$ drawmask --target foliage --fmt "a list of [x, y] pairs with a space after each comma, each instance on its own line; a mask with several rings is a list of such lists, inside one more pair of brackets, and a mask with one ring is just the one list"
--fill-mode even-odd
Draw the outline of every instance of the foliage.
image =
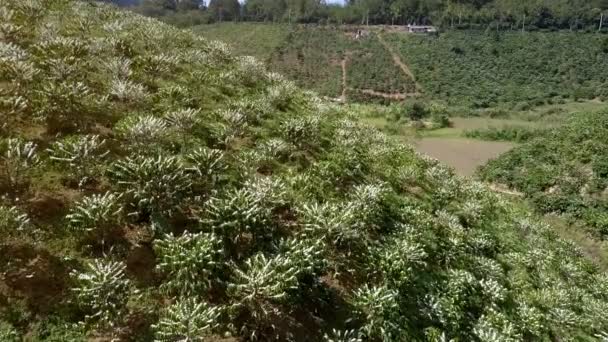
[[367, 339], [377, 339], [385, 341], [391, 341], [399, 338], [394, 334], [399, 330], [396, 325], [399, 307], [397, 300], [399, 294], [384, 287], [371, 287], [366, 286], [354, 292], [353, 304], [356, 313], [362, 316], [364, 321], [361, 331]]
[[280, 315], [279, 303], [287, 299], [289, 290], [297, 288], [297, 277], [299, 270], [288, 256], [278, 256], [269, 258], [262, 254], [256, 254], [245, 261], [243, 269], [236, 268], [234, 275], [228, 286], [231, 295], [235, 300], [234, 309], [244, 309], [250, 317], [249, 321], [242, 327], [240, 332], [247, 335], [251, 338], [258, 338], [262, 330], [273, 323], [272, 318]]
[[484, 140], [497, 141], [511, 141], [519, 143], [523, 143], [543, 135], [546, 131], [543, 129], [535, 129], [523, 126], [505, 126], [501, 127], [492, 127], [485, 129], [476, 129], [463, 132], [465, 137], [466, 137]]
[[[21, 64], [26, 72], [13, 83], [14, 72], [2, 73], [2, 113], [6, 116], [0, 173], [9, 166], [21, 185], [20, 192], [0, 198], [3, 218], [8, 216], [9, 231], [1, 230], [0, 285], [4, 305], [1, 319], [39, 339], [72, 340], [103, 338], [147, 341], [222, 334], [226, 329], [235, 339], [282, 340], [351, 340], [385, 339], [473, 341], [491, 336], [513, 340], [592, 339], [608, 330], [605, 314], [608, 310], [607, 278], [576, 246], [560, 238], [517, 201], [508, 201], [480, 184], [455, 176], [451, 170], [356, 120], [350, 106], [335, 105], [294, 86], [252, 58], [234, 58], [224, 44], [209, 41], [193, 33], [96, 2], [6, 0], [1, 6], [3, 52], [12, 67]], [[593, 178], [574, 176], [559, 178], [561, 190], [579, 189], [577, 181], [591, 179], [588, 189], [598, 195], [605, 189], [604, 140], [593, 137], [602, 135], [602, 118], [587, 116], [583, 137], [566, 130], [563, 141], [571, 143], [572, 160], [584, 162], [580, 175], [593, 170]], [[588, 212], [583, 202], [556, 195], [542, 205], [583, 211], [598, 222], [606, 222], [605, 210], [599, 205]], [[76, 190], [68, 181], [76, 169], [90, 162], [96, 172], [94, 181]], [[528, 168], [537, 187], [556, 174], [544, 170], [544, 154], [538, 153], [538, 168]], [[66, 168], [48, 152], [32, 153], [49, 148], [61, 157], [72, 140], [79, 142], [65, 151], [78, 157]], [[23, 221], [22, 212], [30, 215], [37, 234], [11, 235]], [[140, 87], [127, 97], [112, 95], [118, 79]], [[121, 241], [104, 250], [96, 249], [106, 236]], [[94, 247], [85, 252], [77, 247], [85, 233]], [[106, 142], [91, 155], [91, 139]], [[309, 39], [326, 43], [321, 30]], [[310, 76], [324, 66], [310, 62]], [[340, 67], [331, 68], [340, 77]]]
[[2, 341], [11, 342], [15, 342], [20, 341], [20, 336], [19, 334], [13, 326], [9, 323], [4, 321], [0, 321], [0, 338]]
[[47, 151], [50, 155], [50, 159], [61, 164], [67, 164], [76, 175], [79, 185], [84, 185], [94, 174], [93, 167], [110, 153], [108, 150], [104, 150], [104, 146], [106, 142], [96, 135], [91, 136], [85, 136], [70, 138], [55, 142]]
[[[556, 101], [561, 98], [588, 99], [604, 96], [605, 80], [598, 76], [606, 67], [606, 60], [600, 50], [600, 36], [587, 34], [537, 32], [524, 34], [509, 32], [501, 32], [496, 40], [492, 34], [475, 31], [458, 32], [453, 30], [442, 34], [438, 37], [399, 34], [395, 33], [386, 35], [386, 40], [397, 50], [407, 63], [429, 97], [446, 100], [449, 105], [464, 105], [476, 108], [487, 108], [499, 105], [507, 105], [514, 108], [524, 102], [530, 106]], [[593, 60], [582, 67], [581, 61]]]
[[198, 295], [208, 288], [215, 274], [220, 268], [220, 261], [223, 255], [222, 244], [221, 240], [215, 235], [202, 233], [197, 234], [185, 233], [180, 236], [167, 235], [161, 240], [155, 241], [154, 248], [158, 262], [156, 268], [167, 279], [161, 286], [163, 291], [178, 294], [185, 297]]
[[203, 341], [219, 327], [219, 318], [222, 312], [220, 307], [214, 307], [203, 302], [199, 302], [193, 298], [187, 298], [178, 300], [163, 311], [157, 324], [153, 325], [155, 333], [155, 341], [174, 341], [178, 340], [191, 341]]
[[103, 328], [112, 328], [118, 323], [125, 313], [125, 309], [129, 287], [129, 282], [125, 274], [125, 270], [126, 266], [120, 262], [107, 261], [96, 259], [86, 265], [86, 269], [81, 272], [74, 271], [72, 275], [77, 285], [73, 289], [78, 304], [88, 312], [85, 318], [85, 323], [94, 325]]
[[37, 153], [37, 145], [32, 142], [27, 142], [16, 139], [8, 139], [2, 158], [6, 184], [12, 187], [16, 187], [22, 185], [29, 171], [40, 163], [40, 159]]
[[111, 169], [111, 176], [132, 200], [131, 202], [138, 210], [149, 213], [171, 213], [184, 197], [191, 186], [191, 180], [182, 163], [176, 157], [165, 157], [161, 155], [155, 158], [143, 157], [129, 158], [116, 162]]
[[26, 214], [21, 213], [17, 207], [10, 207], [0, 206], [0, 230], [2, 233], [11, 235], [14, 232], [23, 230], [30, 224], [30, 220]]
[[608, 204], [605, 197], [605, 190], [608, 185], [608, 173], [603, 152], [606, 146], [604, 137], [607, 131], [606, 112], [574, 115], [565, 126], [538, 135], [533, 139], [485, 166], [480, 173], [484, 179], [501, 183], [521, 191], [530, 198], [536, 209], [544, 213], [562, 213], [583, 221], [599, 235], [608, 234], [607, 220], [603, 212]]

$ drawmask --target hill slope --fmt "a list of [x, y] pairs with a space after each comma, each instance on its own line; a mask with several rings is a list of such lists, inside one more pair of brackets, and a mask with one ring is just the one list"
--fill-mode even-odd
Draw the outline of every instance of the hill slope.
[[453, 31], [444, 33], [437, 37], [414, 35], [392, 34], [387, 37], [388, 42], [399, 50], [426, 91], [428, 96], [442, 98], [453, 104], [464, 104], [476, 107], [488, 107], [502, 104], [521, 105], [536, 105], [561, 98], [592, 99], [597, 97], [607, 99], [608, 95], [604, 71], [608, 66], [608, 38], [602, 35], [565, 32], [536, 33], [502, 32]]
[[509, 340], [592, 339], [608, 330], [608, 275], [599, 272], [572, 244], [557, 238], [550, 229], [480, 185], [455, 177], [451, 171], [355, 121], [342, 108], [334, 108], [269, 72], [253, 59], [232, 57], [224, 46], [145, 18], [92, 3], [50, 0], [40, 1], [8, 0], [0, 9], [3, 24], [0, 48], [2, 135], [1, 143], [0, 268], [0, 340], [84, 341], [88, 338], [145, 341], [199, 340], [228, 333], [238, 339], [321, 340]]
[[[524, 34], [510, 31], [456, 31], [442, 32], [439, 36], [413, 35], [389, 31], [381, 34], [390, 50], [396, 53], [411, 71], [427, 98], [447, 101], [450, 105], [477, 108], [504, 106], [520, 110], [548, 103], [557, 103], [581, 99], [608, 99], [607, 87], [604, 72], [608, 66], [608, 37], [603, 35], [566, 32], [528, 32]], [[244, 36], [248, 38], [244, 46], [276, 46], [269, 61], [269, 69], [281, 72], [299, 84], [328, 96], [338, 97], [340, 80], [339, 61], [350, 56], [348, 70], [350, 87], [354, 89], [371, 89], [381, 92], [414, 93], [412, 78], [400, 72], [388, 50], [380, 45], [376, 35], [383, 27], [371, 27], [371, 39], [353, 39], [357, 27], [303, 26], [274, 26], [290, 34], [272, 34], [250, 35], [257, 26], [261, 32], [271, 31], [272, 24], [235, 24], [203, 25], [196, 28], [197, 32], [212, 34], [214, 38], [239, 46]], [[367, 101], [374, 98], [361, 97], [359, 92], [352, 92], [350, 99], [356, 101]], [[269, 51], [252, 51], [260, 57], [267, 58]]]
[[499, 182], [524, 192], [541, 212], [550, 212], [565, 213], [582, 220], [594, 229], [598, 235], [604, 236], [608, 235], [608, 197], [608, 161], [606, 156], [608, 127], [608, 111], [594, 113], [582, 114], [573, 117], [561, 128], [548, 132], [509, 152], [485, 166], [481, 172], [482, 178], [494, 182]]

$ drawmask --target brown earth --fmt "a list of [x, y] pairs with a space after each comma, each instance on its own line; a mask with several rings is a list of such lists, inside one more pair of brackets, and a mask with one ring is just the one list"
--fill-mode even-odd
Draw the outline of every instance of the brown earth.
[[513, 148], [514, 144], [506, 142], [495, 142], [456, 138], [424, 138], [413, 143], [417, 151], [428, 155], [455, 169], [457, 173], [463, 176], [472, 176], [478, 167], [485, 164], [488, 160], [493, 159]]

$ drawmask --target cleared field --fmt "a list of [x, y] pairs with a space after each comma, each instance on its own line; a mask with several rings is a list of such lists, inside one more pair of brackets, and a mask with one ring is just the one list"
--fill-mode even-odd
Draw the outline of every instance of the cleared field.
[[426, 137], [414, 142], [414, 146], [418, 152], [426, 154], [437, 159], [443, 163], [454, 168], [458, 174], [465, 176], [471, 176], [479, 166], [483, 165], [489, 160], [497, 157], [513, 148], [516, 145], [506, 142], [498, 142], [482, 141], [470, 139], [456, 138], [432, 137]]

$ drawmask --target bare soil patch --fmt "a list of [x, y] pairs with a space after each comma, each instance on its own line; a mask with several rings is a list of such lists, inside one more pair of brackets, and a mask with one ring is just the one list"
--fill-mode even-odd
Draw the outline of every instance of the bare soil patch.
[[493, 159], [506, 152], [512, 149], [516, 145], [506, 142], [496, 142], [457, 138], [424, 138], [413, 143], [418, 152], [426, 154], [437, 159], [443, 163], [454, 168], [458, 174], [465, 176], [471, 176], [479, 166], [484, 165], [488, 160]]

